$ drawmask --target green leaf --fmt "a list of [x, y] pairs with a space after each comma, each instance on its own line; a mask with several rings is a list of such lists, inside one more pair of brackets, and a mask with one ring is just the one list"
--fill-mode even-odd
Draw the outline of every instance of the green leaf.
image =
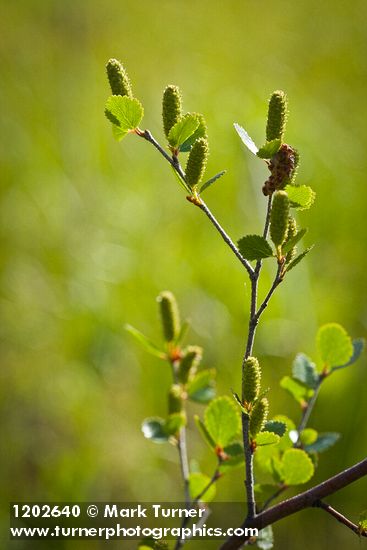
[[201, 403], [207, 403], [212, 400], [215, 396], [215, 376], [216, 374], [215, 369], [207, 369], [199, 372], [192, 378], [188, 384], [187, 389], [188, 395], [191, 400]]
[[256, 445], [258, 446], [273, 445], [279, 443], [280, 439], [280, 436], [273, 432], [263, 431], [257, 434], [255, 438]]
[[215, 443], [205, 426], [205, 425], [201, 420], [198, 415], [194, 415], [194, 420], [196, 424], [199, 431], [203, 438], [209, 446], [210, 448], [215, 449]]
[[207, 189], [209, 187], [216, 181], [222, 177], [226, 172], [226, 170], [223, 170], [208, 180], [202, 185], [200, 189], [200, 193], [201, 193]]
[[258, 148], [246, 131], [243, 127], [236, 123], [234, 123], [234, 127], [237, 133], [242, 141], [245, 145], [252, 153], [256, 155], [258, 151]]
[[316, 441], [318, 436], [318, 432], [315, 430], [311, 428], [305, 428], [300, 434], [300, 440], [303, 446], [311, 445]]
[[306, 249], [300, 254], [292, 261], [289, 263], [286, 269], [287, 273], [288, 272], [301, 262], [306, 255], [311, 251], [314, 246], [315, 245], [312, 245]]
[[122, 133], [126, 133], [135, 129], [139, 126], [144, 114], [144, 110], [140, 102], [135, 98], [131, 98], [127, 96], [110, 96], [107, 101], [105, 112], [108, 119], [120, 129]]
[[304, 353], [298, 353], [293, 363], [292, 372], [293, 378], [299, 381], [307, 386], [312, 389], [316, 389], [319, 383], [319, 374], [317, 373], [316, 366]]
[[219, 472], [224, 473], [240, 466], [244, 463], [245, 458], [244, 457], [244, 452], [243, 447], [240, 443], [236, 442], [227, 446], [223, 449], [228, 458], [222, 462], [219, 467]]
[[283, 422], [282, 422], [275, 420], [270, 420], [265, 423], [265, 425], [264, 430], [268, 432], [272, 432], [276, 434], [281, 437], [286, 433], [287, 429], [287, 425]]
[[257, 260], [272, 256], [273, 256], [273, 251], [270, 245], [265, 238], [259, 235], [246, 235], [239, 240], [238, 243], [239, 250], [243, 257], [249, 260]]
[[[200, 138], [207, 138], [207, 129], [205, 121], [203, 116], [201, 115], [196, 115], [198, 119], [199, 123], [198, 127], [197, 128], [194, 132], [180, 147], [180, 151], [183, 152], [189, 152], [191, 149], [195, 141]], [[195, 116], [194, 112], [192, 115]]]
[[[203, 490], [207, 487], [209, 483], [211, 478], [205, 474], [199, 473], [191, 473], [189, 477], [189, 481], [190, 495], [193, 500], [197, 498]], [[216, 489], [215, 484], [212, 484], [206, 492], [200, 497], [200, 501], [205, 502], [209, 502], [213, 500], [216, 493]]]
[[168, 141], [171, 146], [175, 148], [180, 148], [181, 145], [192, 136], [199, 126], [200, 122], [197, 115], [188, 113], [181, 118], [171, 129], [168, 136]]
[[[115, 139], [115, 140], [119, 142], [120, 141], [126, 136], [128, 132], [123, 130], [117, 125], [113, 123], [112, 126], [112, 130], [113, 136]], [[109, 118], [107, 115], [107, 111], [106, 114], [107, 118]], [[110, 119], [111, 121], [113, 120], [111, 119]]]
[[169, 437], [165, 430], [165, 422], [162, 418], [156, 417], [151, 417], [153, 418], [148, 418], [143, 421], [141, 429], [143, 433], [146, 438], [151, 440], [156, 443], [163, 443], [168, 441]]
[[284, 479], [284, 474], [283, 465], [281, 459], [277, 456], [275, 455], [271, 457], [271, 461], [272, 475], [275, 482], [279, 484], [279, 483], [283, 483]]
[[358, 360], [364, 349], [365, 345], [365, 341], [362, 337], [357, 339], [352, 340], [353, 350], [353, 354], [349, 361], [342, 365], [338, 365], [338, 366], [332, 368], [333, 371], [339, 369], [344, 368], [354, 363]]
[[321, 453], [327, 450], [335, 444], [340, 438], [340, 434], [335, 432], [326, 432], [318, 435], [316, 441], [311, 444], [305, 446], [305, 450], [308, 452], [316, 452]]
[[186, 418], [185, 414], [181, 413], [173, 413], [168, 416], [168, 417], [163, 426], [164, 431], [168, 436], [177, 434], [177, 433], [180, 429], [180, 428], [186, 424]]
[[155, 356], [161, 359], [166, 359], [166, 353], [158, 348], [154, 343], [138, 330], [132, 326], [127, 323], [124, 328], [129, 333], [139, 342], [146, 351]]
[[307, 232], [309, 230], [306, 228], [303, 229], [299, 230], [292, 238], [285, 242], [286, 243], [282, 245], [282, 250], [283, 254], [285, 254], [289, 252], [303, 237]]
[[286, 485], [297, 485], [305, 483], [310, 480], [314, 473], [314, 465], [306, 452], [300, 449], [289, 449], [284, 452], [282, 459], [282, 463], [284, 474], [284, 481]]
[[289, 198], [291, 207], [301, 210], [309, 209], [312, 205], [315, 199], [316, 195], [312, 188], [308, 186], [303, 185], [299, 186], [291, 185], [287, 185], [285, 188]]
[[262, 550], [270, 550], [272, 549], [274, 544], [274, 540], [272, 526], [270, 525], [261, 530], [256, 540], [256, 546]]
[[268, 142], [258, 150], [257, 155], [259, 157], [263, 159], [270, 159], [279, 151], [281, 144], [281, 140], [279, 139], [275, 139], [273, 140]]
[[238, 394], [232, 390], [231, 389], [233, 397], [235, 402], [243, 413], [248, 416], [249, 415], [248, 410], [244, 407]]
[[334, 322], [321, 326], [317, 334], [317, 344], [319, 353], [322, 360], [328, 367], [332, 367], [345, 364], [350, 360], [353, 355], [353, 345], [350, 337], [344, 328], [339, 324], [335, 323]]
[[236, 407], [232, 400], [225, 396], [217, 398], [211, 402], [205, 411], [204, 420], [205, 425], [210, 435], [216, 444], [217, 445], [223, 448], [232, 442], [241, 429], [240, 416]]
[[309, 389], [306, 385], [288, 376], [286, 376], [281, 379], [280, 386], [291, 394], [298, 403], [302, 405], [310, 399], [313, 394], [313, 390]]
[[295, 429], [295, 423], [289, 418], [284, 415], [277, 415], [272, 419], [275, 421], [281, 422], [285, 424], [286, 424], [286, 432], [283, 437], [282, 437], [278, 446], [279, 449], [283, 451], [288, 448], [292, 447], [293, 446], [293, 442], [291, 440], [289, 436], [289, 432]]

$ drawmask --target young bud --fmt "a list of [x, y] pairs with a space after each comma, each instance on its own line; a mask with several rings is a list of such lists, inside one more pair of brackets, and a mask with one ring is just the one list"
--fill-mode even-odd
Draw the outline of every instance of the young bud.
[[252, 437], [256, 437], [256, 436], [263, 428], [265, 424], [267, 419], [269, 406], [268, 399], [264, 397], [255, 403], [251, 413], [250, 422], [250, 433]]
[[111, 89], [113, 95], [118, 95], [132, 97], [132, 93], [131, 84], [128, 76], [122, 64], [118, 60], [114, 59], [110, 59], [106, 66], [107, 74]]
[[199, 184], [202, 179], [205, 172], [206, 165], [209, 152], [208, 143], [205, 138], [198, 138], [193, 145], [189, 155], [186, 167], [186, 181], [189, 187], [193, 189]]
[[168, 412], [169, 414], [178, 413], [182, 411], [183, 409], [183, 403], [182, 390], [180, 386], [176, 384], [172, 385], [169, 391], [168, 396]]
[[173, 85], [168, 85], [164, 91], [163, 97], [162, 108], [163, 126], [166, 137], [167, 137], [172, 127], [177, 123], [179, 119], [182, 115], [182, 98], [181, 93], [178, 87]]
[[282, 91], [274, 91], [270, 98], [269, 102], [267, 123], [266, 132], [266, 137], [267, 141], [271, 141], [275, 139], [283, 139], [287, 117], [287, 98], [286, 94]]
[[270, 232], [271, 238], [273, 242], [276, 247], [280, 247], [284, 241], [287, 235], [289, 214], [289, 199], [287, 193], [284, 191], [277, 191], [273, 196], [273, 200], [272, 204], [270, 221], [271, 223], [270, 228]]
[[243, 366], [242, 387], [242, 391], [243, 399], [246, 403], [250, 403], [254, 402], [257, 398], [259, 394], [260, 388], [261, 374], [261, 370], [258, 361], [255, 357], [248, 357], [244, 362]]
[[[296, 221], [293, 217], [289, 217], [288, 224], [288, 230], [286, 242], [287, 242], [296, 235], [297, 231], [297, 226]], [[297, 251], [297, 247], [295, 246], [287, 253], [286, 258], [286, 263], [288, 263], [292, 261], [296, 255]]]
[[173, 294], [169, 291], [164, 291], [160, 293], [157, 299], [160, 306], [160, 311], [164, 337], [166, 342], [170, 342], [174, 341], [177, 337], [179, 333], [180, 329], [180, 321], [179, 312], [176, 300]]
[[195, 374], [198, 366], [202, 358], [202, 348], [198, 346], [188, 346], [180, 362], [177, 375], [179, 380], [182, 384], [186, 384], [188, 380], [191, 375]]

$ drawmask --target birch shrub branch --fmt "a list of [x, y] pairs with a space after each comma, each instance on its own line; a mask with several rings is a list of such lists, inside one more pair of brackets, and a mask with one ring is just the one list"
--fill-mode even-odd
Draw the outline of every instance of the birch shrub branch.
[[[267, 204], [263, 229], [257, 234], [244, 235], [235, 244], [204, 202], [202, 194], [225, 174], [225, 169], [208, 178], [206, 171], [209, 150], [207, 126], [203, 115], [195, 112], [184, 112], [181, 92], [177, 86], [170, 85], [163, 91], [162, 108], [164, 147], [153, 137], [151, 131], [139, 128], [145, 111], [135, 95], [126, 71], [119, 61], [112, 59], [107, 63], [107, 73], [112, 93], [106, 102], [105, 114], [111, 123], [114, 137], [119, 141], [131, 134], [152, 144], [171, 168], [188, 201], [202, 210], [226, 244], [241, 263], [251, 283], [250, 313], [242, 368], [242, 387], [239, 395], [235, 390], [228, 395], [215, 397], [215, 369], [201, 366], [203, 351], [198, 345], [185, 345], [188, 321], [181, 323], [179, 311], [174, 295], [166, 290], [158, 298], [162, 327], [163, 342], [156, 344], [132, 326], [125, 327], [149, 352], [168, 364], [172, 374], [172, 386], [166, 389], [167, 413], [165, 418], [153, 416], [143, 421], [142, 430], [145, 437], [156, 443], [171, 443], [177, 448], [186, 505], [195, 507], [200, 502], [208, 502], [215, 497], [217, 481], [232, 472], [245, 479], [247, 510], [244, 525], [257, 525], [263, 527], [257, 540], [228, 540], [222, 548], [237, 548], [246, 542], [256, 543], [259, 548], [271, 548], [273, 539], [271, 524], [292, 513], [292, 505], [285, 514], [281, 503], [267, 511], [268, 507], [290, 487], [303, 485], [311, 480], [321, 455], [338, 442], [340, 434], [333, 431], [320, 433], [308, 423], [321, 387], [331, 376], [357, 361], [363, 350], [363, 340], [351, 338], [341, 325], [333, 323], [322, 326], [316, 336], [318, 358], [315, 362], [302, 352], [295, 356], [290, 375], [280, 379], [280, 386], [299, 404], [299, 417], [293, 420], [282, 412], [269, 417], [270, 392], [261, 386], [262, 369], [258, 358], [253, 355], [253, 348], [257, 325], [273, 294], [289, 273], [305, 258], [312, 246], [297, 252], [297, 248], [308, 229], [297, 226], [296, 211], [310, 209], [316, 196], [311, 187], [297, 182], [298, 151], [284, 141], [288, 111], [287, 97], [283, 91], [275, 91], [269, 99], [265, 144], [258, 148], [243, 127], [235, 123], [234, 128], [247, 149], [269, 168], [269, 175], [261, 188]], [[200, 403], [205, 407], [202, 414], [195, 416], [194, 421], [213, 458], [213, 472], [190, 471], [186, 439], [186, 424], [190, 421], [189, 402]], [[320, 502], [318, 487], [295, 497], [294, 511], [310, 504], [321, 508], [359, 534], [367, 534], [365, 519], [357, 527], [328, 505]], [[264, 260], [275, 263], [274, 281], [261, 302], [258, 297], [258, 285]], [[177, 539], [174, 549], [180, 548], [188, 541]], [[359, 478], [365, 474], [364, 467], [356, 466]], [[313, 490], [318, 499], [313, 503], [311, 497]], [[342, 479], [337, 488], [349, 482]], [[151, 548], [159, 546], [151, 540]]]

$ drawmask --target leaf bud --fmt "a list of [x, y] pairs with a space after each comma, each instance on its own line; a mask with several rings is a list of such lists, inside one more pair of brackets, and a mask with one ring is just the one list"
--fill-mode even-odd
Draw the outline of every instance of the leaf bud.
[[284, 191], [277, 191], [273, 196], [273, 200], [272, 204], [270, 220], [271, 223], [270, 228], [270, 232], [271, 238], [273, 242], [276, 247], [280, 247], [284, 241], [287, 235], [289, 215], [289, 199], [287, 193]]
[[[288, 223], [288, 227], [287, 238], [285, 242], [287, 242], [296, 235], [297, 231], [297, 226], [296, 221], [293, 217], [289, 217]], [[297, 251], [297, 247], [295, 246], [287, 253], [286, 258], [286, 263], [288, 263], [292, 261], [296, 255]]]
[[177, 384], [175, 384], [171, 386], [171, 387], [168, 394], [168, 413], [171, 414], [176, 413], [180, 413], [183, 409], [183, 403], [182, 388]]
[[180, 90], [177, 86], [170, 85], [165, 88], [163, 95], [162, 108], [162, 114], [164, 131], [167, 138], [171, 129], [178, 121], [182, 115], [182, 98]]
[[191, 376], [195, 373], [200, 362], [202, 358], [202, 348], [198, 346], [188, 346], [179, 364], [177, 375], [179, 380], [182, 384], [186, 384]]
[[269, 100], [268, 113], [266, 132], [266, 140], [271, 141], [275, 139], [280, 139], [283, 141], [284, 134], [287, 117], [287, 98], [286, 94], [282, 91], [278, 90], [279, 91], [274, 91]]
[[121, 62], [115, 59], [110, 59], [106, 66], [107, 74], [111, 89], [113, 95], [119, 95], [124, 96], [133, 97], [132, 93], [131, 84], [130, 80]]
[[260, 388], [261, 374], [261, 370], [257, 358], [253, 357], [248, 357], [244, 362], [243, 366], [242, 387], [242, 394], [244, 402], [251, 403], [255, 401], [259, 394]]
[[269, 406], [268, 399], [265, 397], [257, 401], [254, 406], [252, 410], [250, 419], [250, 423], [249, 427], [251, 436], [254, 437], [263, 429], [267, 419]]
[[180, 319], [178, 307], [176, 300], [172, 292], [168, 291], [162, 291], [157, 298], [160, 308], [161, 321], [163, 330], [164, 338], [166, 342], [170, 342], [174, 341], [177, 337], [179, 333], [180, 329]]
[[193, 145], [189, 155], [186, 167], [186, 181], [188, 185], [191, 189], [195, 189], [202, 179], [205, 172], [207, 160], [209, 152], [208, 141], [204, 138], [198, 138]]

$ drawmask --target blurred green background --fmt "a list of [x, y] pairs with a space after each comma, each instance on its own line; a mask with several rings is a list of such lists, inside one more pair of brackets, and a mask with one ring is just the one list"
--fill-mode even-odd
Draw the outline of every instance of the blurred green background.
[[[129, 71], [135, 93], [145, 106], [144, 125], [162, 142], [160, 114], [162, 90], [171, 82], [183, 88], [185, 110], [202, 112], [207, 119], [211, 149], [208, 174], [227, 168], [229, 174], [207, 192], [206, 202], [234, 239], [259, 229], [266, 205], [260, 189], [268, 173], [261, 162], [244, 149], [231, 124], [239, 121], [259, 145], [263, 142], [267, 100], [274, 88], [287, 90], [291, 111], [286, 140], [301, 151], [300, 182], [314, 186], [318, 199], [312, 211], [299, 214], [299, 221], [311, 227], [304, 244], [318, 243], [306, 261], [289, 275], [267, 310], [258, 331], [255, 350], [265, 368], [265, 385], [271, 386], [271, 414], [286, 413], [297, 419], [298, 409], [277, 383], [288, 372], [296, 351], [315, 355], [314, 336], [319, 325], [330, 320], [342, 323], [353, 336], [365, 336], [367, 323], [366, 278], [366, 226], [367, 4], [363, 1], [231, 1], [171, 2], [102, 1], [4, 0], [0, 5], [1, 107], [1, 371], [1, 426], [2, 548], [53, 548], [52, 544], [7, 542], [8, 502], [12, 500], [148, 500], [181, 499], [182, 492], [175, 448], [150, 444], [139, 431], [143, 417], [166, 414], [165, 392], [170, 380], [168, 369], [137, 347], [122, 327], [128, 321], [153, 338], [160, 338], [155, 298], [162, 289], [171, 289], [178, 297], [183, 315], [191, 318], [193, 326], [189, 341], [205, 347], [204, 365], [217, 367], [219, 392], [229, 394], [230, 387], [239, 388], [249, 292], [244, 272], [199, 210], [189, 205], [167, 166], [150, 145], [132, 136], [117, 145], [102, 111], [109, 92], [104, 67], [109, 56], [121, 59]], [[310, 424], [317, 429], [343, 432], [343, 439], [322, 459], [313, 484], [366, 456], [366, 358], [325, 384]], [[359, 539], [318, 510], [308, 510], [275, 526], [276, 548], [314, 548], [360, 548]], [[366, 506], [366, 479], [329, 499], [354, 521]], [[237, 471], [218, 482], [220, 500], [243, 499], [242, 473]], [[211, 473], [212, 459], [190, 423], [190, 452], [206, 472]], [[54, 548], [101, 548], [107, 543], [65, 541]], [[263, 292], [269, 283], [273, 270], [265, 271]]]

